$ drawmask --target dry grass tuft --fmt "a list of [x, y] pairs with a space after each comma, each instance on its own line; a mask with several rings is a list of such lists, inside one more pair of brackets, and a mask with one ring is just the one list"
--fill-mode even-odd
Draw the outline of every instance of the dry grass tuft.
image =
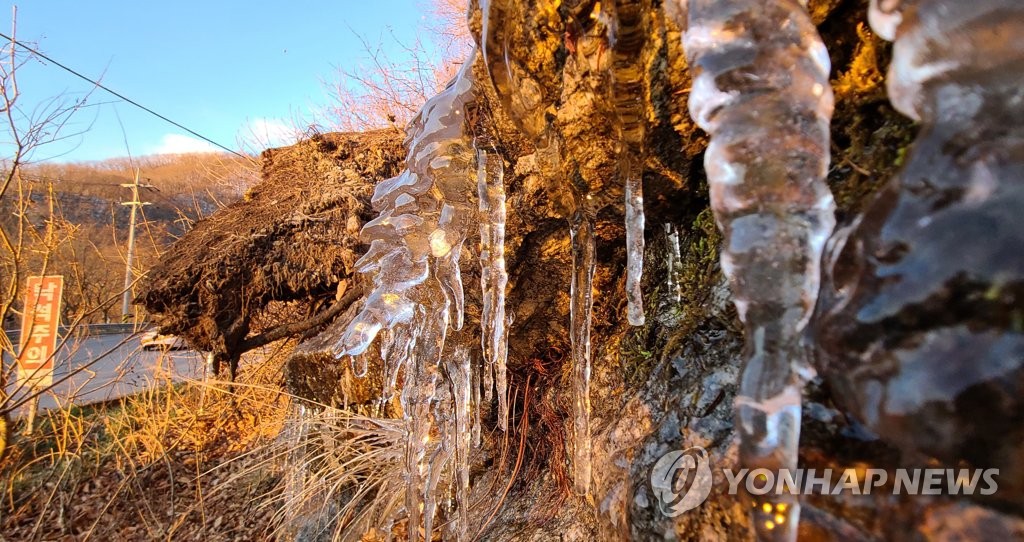
[[221, 381], [171, 383], [169, 373], [162, 384], [140, 394], [104, 404], [54, 410], [42, 415], [32, 436], [15, 439], [0, 465], [0, 539], [27, 540], [211, 540], [264, 539], [274, 528], [270, 518], [255, 513], [262, 503], [273, 498], [281, 473], [252, 450], [273, 441], [280, 432], [292, 400], [280, 391], [280, 368], [284, 355], [279, 351], [264, 357], [252, 356], [232, 391]]

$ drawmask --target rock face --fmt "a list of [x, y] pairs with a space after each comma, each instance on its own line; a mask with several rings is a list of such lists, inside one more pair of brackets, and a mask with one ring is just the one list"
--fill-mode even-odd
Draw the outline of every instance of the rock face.
[[[479, 84], [477, 135], [503, 159], [507, 203], [505, 254], [508, 276], [508, 431], [497, 431], [498, 400], [481, 399], [481, 445], [471, 453], [470, 524], [489, 540], [750, 539], [747, 501], [731, 495], [719, 468], [737, 466], [733, 413], [744, 337], [718, 262], [721, 238], [711, 215], [703, 159], [708, 137], [690, 121], [685, 101], [691, 85], [679, 30], [657, 2], [640, 2], [630, 21], [645, 21], [633, 68], [641, 78], [618, 81], [639, 94], [639, 105], [617, 103], [605, 68], [617, 60], [592, 35], [597, 2], [497, 2], [508, 9], [497, 23], [472, 4], [469, 25], [486, 46], [486, 24], [508, 25], [502, 46], [517, 63], [491, 84]], [[882, 267], [849, 271], [848, 252], [839, 252], [828, 287], [833, 297], [848, 284], [868, 284], [864, 294], [827, 314], [817, 329], [828, 349], [817, 363], [823, 375], [804, 392], [799, 464], [812, 469], [885, 468], [949, 465], [1015, 456], [1021, 426], [1019, 365], [1008, 366], [1004, 359], [1021, 359], [1017, 342], [976, 365], [976, 387], [958, 388], [961, 372], [937, 372], [928, 352], [952, 353], [988, 336], [973, 325], [981, 320], [1004, 330], [1015, 323], [1016, 289], [962, 285], [964, 309], [943, 327], [970, 330], [910, 344], [914, 352], [894, 378], [885, 359], [861, 356], [895, 323], [910, 329], [942, 312], [946, 283], [925, 273], [915, 275], [925, 290], [938, 293], [928, 308], [901, 301], [875, 283]], [[246, 344], [257, 319], [270, 326], [296, 314], [321, 315], [343, 288], [362, 293], [352, 264], [366, 249], [355, 232], [373, 217], [368, 200], [375, 184], [400, 172], [400, 134], [328, 135], [266, 156], [265, 180], [248, 199], [197, 225], [154, 270], [145, 302], [163, 326], [229, 358]], [[868, 210], [850, 238], [870, 240], [845, 247], [871, 251], [880, 235], [904, 235], [887, 225], [920, 204], [914, 194], [874, 196], [899, 166], [914, 135], [909, 121], [890, 107], [881, 80], [891, 49], [866, 29], [868, 2], [853, 0], [810, 1], [809, 10], [831, 57], [835, 105], [829, 185], [835, 197], [840, 228]], [[967, 498], [893, 496], [891, 492], [860, 496], [817, 496], [804, 499], [800, 535], [807, 539], [949, 539], [958, 535], [1021, 535], [1019, 488], [996, 511]], [[359, 309], [358, 301], [295, 350], [287, 374], [290, 390], [317, 403], [398, 417], [399, 405], [376, 403], [386, 376], [372, 347], [367, 378], [359, 378], [332, 351]], [[591, 447], [589, 496], [582, 498], [573, 493], [574, 418], [570, 315], [573, 260], [570, 224], [582, 211], [593, 232], [590, 418]], [[644, 325], [628, 325], [625, 183], [620, 182], [624, 113], [645, 119], [645, 131], [629, 135], [639, 149], [646, 232], [642, 281]], [[664, 514], [651, 481], [651, 469], [666, 452], [705, 447], [716, 470], [708, 501], [674, 518]], [[463, 329], [448, 333], [446, 353], [464, 345], [479, 359], [482, 298], [478, 246], [471, 234], [460, 257], [466, 311]], [[900, 262], [929, 261], [981, 232], [982, 224], [968, 221], [957, 237], [915, 240]], [[893, 321], [866, 323], [857, 317], [877, 299], [894, 300]], [[472, 68], [475, 81], [490, 81], [485, 62], [496, 62], [493, 50], [480, 55]], [[901, 402], [879, 406], [879, 384]], [[1003, 409], [986, 426], [984, 409]], [[275, 320], [272, 309], [284, 306], [291, 311]], [[948, 392], [934, 402], [925, 389]], [[341, 501], [352, 492], [342, 488], [331, 498]], [[1020, 231], [997, 229], [1006, 240]], [[891, 416], [898, 404], [906, 416]]]

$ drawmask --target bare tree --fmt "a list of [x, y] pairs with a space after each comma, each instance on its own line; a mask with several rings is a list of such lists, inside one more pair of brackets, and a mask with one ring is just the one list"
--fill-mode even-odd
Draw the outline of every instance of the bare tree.
[[[70, 120], [87, 105], [91, 92], [77, 98], [62, 94], [27, 105], [18, 80], [18, 71], [32, 59], [32, 53], [17, 42], [16, 11], [15, 7], [9, 43], [0, 55], [0, 147], [3, 157], [0, 161], [0, 204], [4, 217], [0, 222], [0, 321], [6, 326], [16, 320], [18, 302], [25, 276], [35, 273], [45, 274], [52, 255], [66, 238], [54, 219], [52, 188], [46, 197], [42, 196], [33, 182], [22, 175], [24, 170], [48, 145], [79, 135], [68, 130]], [[5, 449], [9, 432], [9, 398], [7, 394], [8, 370], [0, 370], [0, 457]], [[0, 351], [11, 358], [15, 357], [15, 347], [5, 332], [0, 334]], [[40, 205], [46, 205], [46, 210], [40, 211]]]
[[432, 39], [426, 40], [417, 34], [410, 42], [391, 35], [391, 41], [400, 45], [400, 52], [394, 56], [388, 55], [380, 43], [374, 45], [367, 37], [357, 34], [366, 55], [366, 63], [357, 67], [338, 67], [336, 79], [323, 84], [332, 103], [327, 107], [326, 116], [331, 119], [328, 128], [343, 131], [359, 131], [390, 127], [403, 128], [414, 117], [426, 100], [437, 93], [454, 77], [473, 45], [465, 20], [467, 8], [467, 0], [426, 0], [430, 21], [425, 29]]

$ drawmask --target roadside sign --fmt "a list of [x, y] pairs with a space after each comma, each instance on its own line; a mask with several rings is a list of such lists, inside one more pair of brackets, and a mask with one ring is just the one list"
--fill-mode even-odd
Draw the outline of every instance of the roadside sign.
[[18, 381], [27, 383], [35, 389], [52, 385], [53, 377], [53, 359], [57, 344], [63, 283], [63, 276], [28, 277], [26, 291], [26, 299], [20, 341], [21, 348], [18, 358]]

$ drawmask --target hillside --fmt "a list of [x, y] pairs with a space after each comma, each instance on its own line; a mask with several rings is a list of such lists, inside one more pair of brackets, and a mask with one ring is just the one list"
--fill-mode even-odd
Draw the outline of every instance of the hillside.
[[[53, 221], [56, 249], [47, 266], [47, 273], [65, 275], [65, 322], [85, 314], [85, 322], [117, 321], [120, 317], [119, 293], [123, 285], [130, 208], [121, 202], [131, 201], [131, 190], [120, 185], [132, 183], [135, 169], [139, 171], [141, 184], [150, 186], [139, 191], [141, 200], [150, 204], [142, 207], [137, 224], [137, 255], [133, 266], [138, 277], [142, 276], [172, 242], [187, 232], [195, 222], [240, 198], [254, 180], [253, 165], [237, 156], [210, 154], [164, 155], [113, 159], [95, 162], [31, 164], [21, 169], [20, 181], [0, 203], [0, 217], [7, 232], [18, 232], [17, 205], [26, 204], [28, 256], [26, 270], [42, 269], [42, 261], [33, 247], [45, 242], [45, 232], [50, 219], [50, 189], [53, 195]], [[12, 319], [5, 327], [17, 325]]]

